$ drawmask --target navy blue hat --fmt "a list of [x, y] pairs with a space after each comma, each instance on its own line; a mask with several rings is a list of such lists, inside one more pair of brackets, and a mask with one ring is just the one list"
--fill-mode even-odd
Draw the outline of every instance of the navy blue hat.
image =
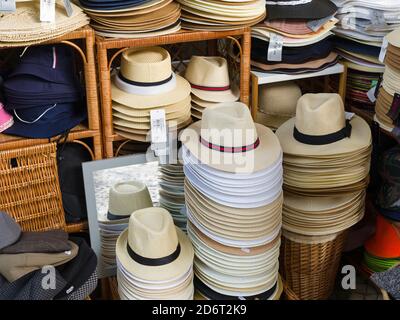
[[86, 112], [82, 104], [76, 104], [67, 103], [63, 104], [58, 104], [42, 106], [27, 109], [13, 110], [14, 120], [14, 125], [3, 132], [7, 134], [31, 138], [50, 138], [66, 132], [76, 126], [86, 118]]
[[73, 49], [66, 45], [59, 44], [55, 45], [49, 45], [28, 47], [22, 55], [20, 62], [12, 71], [7, 78], [11, 78], [23, 75], [31, 75], [46, 81], [63, 84], [68, 84], [70, 85], [76, 83], [76, 79], [74, 69], [70, 67], [74, 65], [74, 54]]
[[339, 37], [334, 37], [334, 43], [337, 48], [353, 53], [371, 56], [378, 58], [379, 57], [381, 48], [379, 47], [372, 46], [357, 42], [347, 39]]
[[132, 0], [110, 1], [95, 1], [79, 0], [79, 1], [84, 8], [107, 11], [108, 10], [114, 10], [128, 8], [137, 6], [151, 1], [152, 0]]

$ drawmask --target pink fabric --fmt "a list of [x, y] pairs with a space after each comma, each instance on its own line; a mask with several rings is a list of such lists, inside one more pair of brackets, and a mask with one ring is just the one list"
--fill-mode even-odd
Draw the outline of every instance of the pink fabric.
[[2, 132], [10, 127], [14, 124], [13, 117], [4, 109], [4, 105], [0, 102], [0, 132]]
[[272, 21], [265, 21], [264, 24], [269, 27], [289, 34], [300, 35], [312, 33], [314, 32], [309, 28], [308, 29], [307, 22], [305, 21], [301, 21], [279, 20], [274, 20]]

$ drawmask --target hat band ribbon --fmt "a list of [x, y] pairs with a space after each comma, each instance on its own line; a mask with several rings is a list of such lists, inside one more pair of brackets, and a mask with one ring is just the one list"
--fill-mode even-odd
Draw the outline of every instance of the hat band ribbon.
[[312, 2], [312, 0], [295, 0], [293, 1], [266, 1], [266, 4], [269, 5], [277, 5], [281, 6], [296, 5], [300, 5], [307, 4]]
[[122, 75], [121, 71], [119, 71], [118, 75], [121, 80], [132, 85], [137, 86], [145, 87], [156, 86], [162, 85], [168, 82], [172, 79], [173, 75], [172, 74], [167, 78], [163, 80], [155, 82], [140, 82], [131, 80], [126, 78]]
[[13, 112], [16, 118], [21, 122], [27, 124], [33, 124], [37, 122], [50, 111], [56, 107], [57, 105], [58, 104], [54, 104], [54, 105], [48, 108], [41, 114], [35, 119], [31, 121], [25, 120], [20, 117], [17, 113], [16, 109], [13, 109]]
[[204, 138], [200, 137], [200, 142], [205, 146], [210, 149], [215, 150], [220, 152], [233, 153], [241, 153], [254, 150], [255, 149], [259, 146], [260, 142], [259, 138], [252, 144], [246, 146], [236, 147], [227, 147], [214, 144], [205, 140]]
[[128, 216], [123, 216], [115, 215], [109, 212], [107, 212], [107, 216], [108, 220], [120, 220], [126, 218], [130, 217]]
[[317, 136], [304, 134], [299, 131], [295, 126], [294, 128], [293, 137], [298, 141], [305, 144], [312, 145], [323, 145], [333, 143], [341, 140], [345, 138], [350, 138], [351, 134], [352, 127], [349, 120], [346, 120], [346, 124], [344, 128], [336, 132], [330, 134], [324, 135], [319, 135]]
[[191, 87], [194, 89], [196, 89], [204, 91], [226, 91], [230, 89], [230, 85], [222, 87], [213, 87], [203, 86], [192, 84], [191, 83]]
[[168, 264], [172, 262], [177, 259], [181, 251], [181, 247], [179, 243], [175, 251], [171, 254], [165, 257], [159, 258], [149, 258], [141, 256], [134, 252], [129, 245], [128, 243], [127, 246], [127, 250], [129, 255], [132, 259], [140, 264], [150, 266], [160, 266]]

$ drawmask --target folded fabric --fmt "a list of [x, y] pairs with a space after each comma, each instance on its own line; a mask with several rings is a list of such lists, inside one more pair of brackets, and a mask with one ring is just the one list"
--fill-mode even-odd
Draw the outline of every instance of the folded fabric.
[[30, 253], [57, 253], [66, 251], [71, 250], [71, 245], [68, 241], [68, 235], [65, 231], [61, 230], [50, 230], [52, 231], [36, 232], [23, 232], [19, 240], [15, 243], [1, 250], [0, 249], [0, 254], [7, 254]]
[[378, 287], [387, 291], [394, 299], [399, 300], [400, 300], [400, 264], [386, 271], [382, 272], [374, 273], [370, 278]]
[[18, 223], [16, 223], [14, 219], [6, 213], [0, 211], [0, 249], [2, 249], [11, 245], [16, 242], [17, 242], [21, 235], [21, 229]]
[[57, 266], [64, 264], [76, 257], [78, 253], [79, 248], [74, 242], [70, 242], [71, 246], [71, 250], [59, 253], [32, 253], [10, 254], [0, 254], [0, 274], [4, 277], [10, 282], [15, 281], [27, 274], [48, 265]]

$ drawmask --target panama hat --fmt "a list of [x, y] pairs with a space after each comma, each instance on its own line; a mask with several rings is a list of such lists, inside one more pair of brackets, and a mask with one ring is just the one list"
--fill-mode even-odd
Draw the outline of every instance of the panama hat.
[[282, 146], [284, 153], [300, 155], [320, 155], [343, 154], [355, 152], [360, 149], [367, 147], [371, 144], [371, 132], [367, 123], [358, 116], [354, 116], [350, 121], [346, 121], [343, 103], [338, 94], [306, 94], [301, 97], [298, 102], [296, 112], [296, 117], [287, 121], [278, 129], [276, 133]]
[[[162, 208], [146, 208], [134, 212], [130, 217], [128, 229], [123, 232], [118, 239], [116, 248], [116, 252], [118, 259], [124, 267], [136, 278], [148, 280], [156, 280], [160, 281], [175, 278], [190, 269], [193, 261], [193, 249], [189, 240], [183, 232], [174, 226], [172, 218], [168, 211]], [[153, 241], [146, 241], [151, 238]]]
[[268, 14], [268, 19], [273, 20], [277, 19], [316, 20], [331, 16], [335, 14], [338, 8], [336, 6], [332, 1], [328, 0], [305, 0], [301, 1], [293, 0], [266, 0], [266, 7]]
[[122, 219], [127, 218], [135, 211], [144, 208], [152, 207], [153, 205], [147, 186], [143, 183], [138, 181], [127, 181], [118, 183], [111, 187], [109, 193], [109, 206], [107, 216], [109, 220], [118, 220]]
[[191, 92], [197, 97], [203, 100], [213, 102], [230, 102], [237, 101], [239, 97], [239, 90], [235, 87], [231, 87], [227, 62], [225, 58], [221, 57], [192, 56], [186, 68], [184, 76], [191, 86]]
[[160, 47], [151, 47], [149, 48], [135, 48], [124, 51], [121, 58], [121, 66], [118, 74], [113, 75], [112, 88], [112, 98], [115, 102], [138, 109], [145, 109], [177, 103], [187, 98], [190, 94], [190, 86], [188, 82], [180, 76], [173, 73], [171, 67], [171, 59], [168, 51]]
[[[249, 109], [245, 104], [238, 102], [233, 102], [229, 103], [221, 103], [213, 108], [209, 108], [204, 111], [202, 120], [195, 123], [184, 130], [179, 138], [183, 144], [200, 162], [218, 170], [235, 173], [244, 172], [250, 173], [267, 168], [271, 165], [276, 162], [281, 155], [281, 149], [278, 140], [270, 129], [258, 124], [254, 124]], [[236, 133], [235, 139], [232, 137]]]
[[261, 86], [258, 99], [259, 103], [258, 107], [261, 112], [257, 113], [256, 122], [271, 128], [276, 129], [284, 122], [295, 116], [296, 111], [297, 101], [301, 96], [301, 88], [294, 82], [284, 82], [282, 83]]

